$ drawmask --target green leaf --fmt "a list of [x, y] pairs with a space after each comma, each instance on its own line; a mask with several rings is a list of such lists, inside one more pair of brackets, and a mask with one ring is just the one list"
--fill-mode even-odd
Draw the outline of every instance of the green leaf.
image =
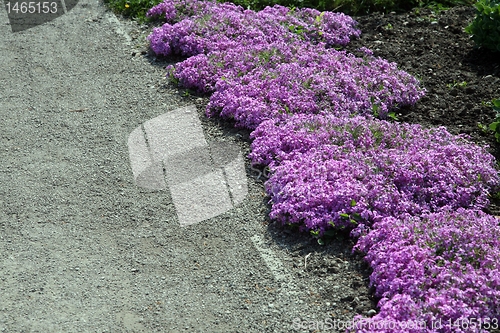
[[349, 217], [349, 214], [345, 213], [341, 213], [339, 214], [341, 218], [346, 219], [350, 218]]
[[317, 241], [319, 245], [325, 245], [325, 243], [323, 239], [321, 238], [320, 237]]
[[389, 114], [388, 112], [388, 117], [396, 121], [398, 120], [397, 116], [396, 116], [395, 112], [390, 112]]
[[499, 122], [494, 122], [489, 125], [489, 129], [493, 131], [496, 131], [498, 126]]
[[352, 207], [356, 206], [357, 203], [356, 202], [353, 198], [350, 203], [351, 208]]

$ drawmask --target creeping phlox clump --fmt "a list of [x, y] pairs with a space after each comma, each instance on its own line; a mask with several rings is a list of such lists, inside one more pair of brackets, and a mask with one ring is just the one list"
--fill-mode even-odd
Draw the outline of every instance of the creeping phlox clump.
[[487, 193], [499, 180], [493, 157], [482, 148], [468, 142], [464, 137], [451, 135], [443, 128], [425, 129], [418, 125], [402, 124], [358, 117], [352, 118], [316, 115], [295, 115], [284, 121], [270, 120], [262, 123], [252, 134], [252, 152], [249, 156], [254, 164], [269, 165], [272, 174], [266, 185], [272, 204], [271, 216], [285, 223], [297, 223], [307, 230], [318, 231], [320, 235], [332, 226], [353, 228], [361, 223], [369, 225], [379, 217], [414, 215], [438, 211], [445, 207], [454, 209], [460, 207], [482, 209], [488, 204]]
[[287, 42], [300, 41], [309, 42], [322, 41], [329, 45], [346, 45], [352, 37], [360, 36], [360, 31], [355, 28], [356, 22], [350, 17], [341, 13], [322, 12], [312, 9], [291, 10], [286, 7], [276, 5], [257, 12], [244, 9], [231, 3], [218, 3], [214, 1], [180, 0], [167, 0], [148, 11], [148, 16], [155, 16], [164, 15], [167, 22], [161, 28], [154, 28], [152, 33], [148, 38], [152, 49], [155, 53], [167, 56], [171, 54], [178, 54], [189, 56], [219, 50], [226, 50], [241, 45], [269, 44], [278, 41]]
[[[395, 64], [368, 55], [363, 58], [356, 57], [349, 53], [326, 48], [322, 45], [273, 43], [257, 50], [243, 46], [225, 54], [235, 55], [220, 79], [213, 85], [215, 90], [207, 107], [208, 116], [218, 115], [236, 120], [236, 126], [254, 129], [264, 120], [282, 118], [292, 114], [330, 114], [342, 117], [358, 114], [368, 117], [377, 116], [383, 118], [397, 105], [413, 104], [423, 95], [423, 91], [418, 89], [418, 80], [397, 68]], [[255, 68], [232, 66], [241, 64], [257, 63]], [[187, 81], [180, 65], [181, 71], [176, 72], [183, 83]], [[249, 54], [254, 55], [250, 61], [243, 61]], [[207, 68], [197, 67], [198, 70]]]
[[355, 332], [485, 332], [477, 322], [474, 327], [456, 321], [462, 318], [494, 321], [500, 319], [500, 230], [496, 219], [481, 212], [488, 204], [488, 192], [498, 190], [500, 182], [493, 157], [483, 148], [470, 143], [465, 136], [453, 136], [444, 128], [426, 129], [420, 126], [382, 121], [397, 106], [414, 104], [424, 93], [416, 79], [385, 60], [374, 57], [370, 50], [361, 47], [364, 56], [358, 57], [331, 47], [345, 44], [360, 34], [353, 19], [346, 15], [307, 9], [293, 10], [280, 6], [269, 7], [257, 13], [232, 4], [193, 0], [167, 0], [149, 11], [148, 16], [164, 16], [166, 23], [148, 37], [153, 51], [164, 56], [178, 54], [189, 58], [167, 69], [170, 78], [184, 87], [211, 94], [207, 115], [234, 119], [235, 125], [252, 129], [252, 163], [269, 166], [271, 173], [265, 185], [273, 205], [270, 216], [285, 224], [295, 224], [319, 237], [333, 228], [351, 229], [351, 235], [358, 238], [356, 249], [367, 253], [366, 259], [374, 269], [371, 282], [380, 298], [378, 314], [369, 320], [371, 324], [354, 327]]
[[[370, 320], [372, 329], [360, 329], [356, 332], [389, 332], [393, 333], [410, 332], [488, 332], [484, 328], [497, 327], [500, 314], [500, 229], [497, 219], [482, 212], [460, 208], [456, 210], [445, 209], [437, 213], [427, 213], [420, 216], [408, 216], [401, 218], [388, 217], [382, 218], [373, 224], [369, 232], [365, 231], [358, 241], [356, 248], [367, 253], [366, 259], [374, 270], [371, 276], [371, 284], [376, 287], [376, 295], [381, 298], [379, 302], [380, 312]], [[415, 329], [415, 323], [426, 323], [419, 329]]]
[[[262, 121], [296, 113], [329, 113], [341, 116], [356, 114], [385, 118], [389, 110], [399, 105], [414, 104], [424, 93], [416, 79], [403, 71], [398, 70], [396, 64], [371, 56], [368, 50], [363, 59], [329, 47], [335, 45], [346, 45], [352, 37], [359, 37], [360, 31], [355, 28], [356, 22], [350, 17], [340, 13], [321, 12], [311, 9], [292, 10], [281, 6], [268, 7], [258, 13], [232, 4], [202, 3], [169, 0], [150, 10], [150, 15], [165, 14], [169, 22], [158, 28], [148, 37], [155, 52], [166, 56], [177, 52], [190, 58], [168, 69], [170, 77], [186, 88], [213, 94], [207, 107], [207, 116], [217, 115], [235, 120], [237, 126], [253, 129]], [[191, 8], [198, 8], [198, 13], [188, 17], [178, 14], [181, 8], [189, 12]]]

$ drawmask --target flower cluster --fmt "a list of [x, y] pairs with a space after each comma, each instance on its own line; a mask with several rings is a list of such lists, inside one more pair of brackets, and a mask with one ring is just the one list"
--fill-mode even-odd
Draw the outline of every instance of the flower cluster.
[[272, 174], [266, 184], [273, 204], [271, 216], [285, 223], [299, 223], [309, 230], [318, 230], [321, 234], [330, 227], [353, 227], [361, 221], [368, 226], [379, 217], [413, 215], [437, 211], [445, 207], [454, 209], [460, 207], [483, 209], [488, 203], [487, 192], [499, 182], [493, 157], [482, 148], [468, 142], [464, 137], [451, 135], [443, 128], [425, 129], [418, 125], [392, 123], [363, 117], [341, 118], [330, 115], [294, 115], [284, 121], [276, 120], [263, 121], [252, 134], [252, 152], [249, 156], [254, 164], [269, 165]]
[[245, 10], [240, 6], [229, 3], [218, 3], [214, 1], [178, 0], [166, 0], [148, 11], [148, 16], [164, 15], [167, 22], [161, 28], [154, 28], [152, 34], [148, 38], [152, 49], [155, 53], [166, 56], [175, 53], [188, 56], [219, 50], [228, 50], [241, 45], [269, 44], [278, 41], [287, 43], [295, 41], [312, 42], [322, 41], [328, 45], [344, 45], [348, 43], [351, 37], [359, 37], [360, 31], [355, 28], [356, 22], [350, 17], [341, 13], [321, 13], [317, 10], [307, 9], [291, 10], [285, 7], [276, 5], [257, 12], [250, 10]]
[[[207, 116], [217, 115], [235, 120], [237, 126], [253, 129], [264, 120], [279, 117], [283, 114], [301, 113], [306, 114], [322, 112], [345, 116], [351, 114], [374, 115], [384, 118], [391, 109], [401, 105], [413, 104], [424, 94], [415, 78], [398, 69], [396, 64], [371, 56], [368, 49], [364, 58], [359, 58], [345, 52], [338, 51], [328, 46], [348, 44], [350, 38], [359, 36], [360, 31], [355, 29], [356, 21], [342, 13], [321, 12], [311, 9], [291, 10], [281, 6], [268, 7], [260, 12], [245, 10], [235, 5], [204, 2], [197, 14], [182, 19], [174, 24], [166, 23], [160, 28], [155, 28], [149, 39], [153, 50], [158, 54], [167, 55], [178, 53], [191, 58], [168, 68], [170, 76], [175, 79], [184, 87], [213, 94], [207, 107]], [[179, 1], [168, 0], [150, 10], [151, 14], [165, 13], [170, 21], [176, 21], [172, 18], [179, 10]], [[190, 1], [187, 8], [195, 7], [194, 2]]]
[[[394, 123], [357, 116], [340, 118], [330, 115], [294, 115], [284, 120], [270, 120], [262, 122], [252, 133], [253, 142], [250, 157], [255, 164], [268, 165], [272, 173], [265, 186], [273, 204], [270, 215], [283, 223], [293, 223], [321, 235], [331, 227], [352, 229], [351, 235], [359, 238], [355, 249], [367, 253], [366, 259], [374, 270], [370, 280], [381, 300], [379, 313], [370, 320], [370, 328], [361, 327], [356, 332], [482, 332], [478, 327], [473, 328], [459, 321], [465, 318], [485, 318], [500, 320], [500, 229], [497, 219], [479, 211], [488, 205], [487, 195], [490, 190], [497, 189], [500, 182], [493, 157], [483, 148], [470, 143], [465, 136], [453, 136], [443, 128], [426, 129], [418, 125]], [[388, 328], [386, 323], [425, 322], [428, 330], [398, 327]], [[439, 321], [453, 325], [436, 326]]]
[[372, 320], [373, 326], [381, 329], [359, 330], [357, 332], [412, 332], [398, 327], [391, 329], [384, 328], [383, 322], [424, 321], [428, 330], [414, 330], [414, 332], [488, 332], [479, 328], [477, 319], [493, 321], [500, 318], [500, 229], [497, 219], [482, 212], [460, 208], [456, 210], [443, 210], [439, 212], [401, 218], [388, 217], [382, 218], [373, 224], [372, 230], [361, 237], [355, 247], [367, 253], [366, 259], [374, 270], [371, 276], [371, 284], [376, 286], [376, 293], [381, 299], [379, 303], [380, 311]]
[[[390, 110], [400, 105], [414, 104], [424, 93], [418, 86], [418, 81], [408, 74], [397, 69], [396, 65], [381, 59], [372, 57], [358, 58], [346, 52], [324, 47], [324, 45], [274, 43], [265, 48], [251, 49], [242, 47], [235, 49], [231, 55], [231, 61], [225, 62], [214, 54], [211, 63], [228, 64], [220, 69], [221, 79], [209, 83], [206, 87], [214, 87], [214, 92], [207, 107], [208, 116], [218, 115], [235, 120], [237, 126], [255, 129], [263, 120], [280, 118], [288, 114], [331, 114], [341, 118], [355, 114], [385, 118]], [[187, 76], [182, 65], [176, 76], [186, 86], [192, 88], [197, 87], [189, 84], [189, 76], [198, 77], [191, 72]], [[196, 67], [199, 73], [213, 72], [203, 65]], [[249, 54], [252, 55], [250, 61], [245, 61]]]
[[177, 0], [175, 1], [165, 1], [155, 6], [148, 11], [146, 15], [149, 17], [163, 16], [165, 21], [168, 23], [173, 24], [191, 16], [196, 15], [196, 13], [203, 12], [207, 6], [213, 5], [211, 3], [206, 1], [192, 0]]
[[422, 320], [428, 324], [427, 329], [377, 328], [358, 328], [356, 332], [482, 332], [480, 328], [467, 330], [451, 326], [431, 327], [434, 321], [456, 320], [462, 317], [500, 319], [500, 229], [496, 219], [481, 212], [488, 204], [488, 192], [498, 189], [500, 182], [493, 157], [483, 148], [470, 143], [465, 136], [453, 136], [443, 128], [426, 129], [421, 126], [382, 121], [390, 111], [402, 105], [412, 105], [425, 93], [415, 78], [397, 68], [396, 64], [375, 57], [369, 49], [361, 48], [362, 58], [331, 47], [345, 44], [360, 34], [353, 19], [343, 14], [306, 9], [293, 10], [280, 6], [269, 7], [257, 13], [232, 4], [195, 0], [166, 0], [149, 11], [150, 16], [164, 16], [167, 23], [153, 31], [149, 38], [152, 51], [165, 56], [179, 54], [189, 58], [168, 68], [168, 75], [185, 87], [212, 94], [206, 114], [234, 119], [235, 125], [252, 129], [252, 164], [268, 165], [272, 173], [265, 185], [272, 202], [271, 217], [284, 223], [295, 224], [321, 237], [329, 228], [347, 228], [358, 241], [356, 249], [364, 252], [374, 271], [370, 280], [380, 298], [380, 313], [371, 319], [376, 322]]

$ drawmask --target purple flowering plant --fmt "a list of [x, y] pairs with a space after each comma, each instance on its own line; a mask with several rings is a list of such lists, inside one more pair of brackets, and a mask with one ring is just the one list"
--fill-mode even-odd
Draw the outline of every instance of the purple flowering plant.
[[304, 9], [292, 10], [286, 7], [276, 5], [257, 12], [244, 9], [231, 3], [218, 3], [214, 1], [179, 0], [167, 0], [148, 11], [147, 16], [158, 16], [165, 15], [166, 23], [160, 28], [154, 28], [152, 33], [148, 38], [152, 49], [155, 53], [167, 56], [173, 53], [189, 56], [217, 50], [225, 50], [241, 45], [269, 44], [278, 41], [282, 41], [286, 43], [296, 41], [322, 41], [329, 45], [344, 45], [348, 43], [351, 37], [359, 37], [360, 31], [355, 28], [356, 22], [350, 17], [342, 13], [320, 12], [313, 9]]
[[[355, 28], [356, 22], [348, 16], [341, 13], [321, 12], [311, 9], [292, 10], [281, 6], [268, 7], [260, 12], [249, 11], [234, 5], [205, 2], [198, 14], [183, 19], [173, 24], [167, 23], [160, 28], [155, 28], [149, 39], [153, 50], [158, 54], [167, 56], [176, 53], [191, 57], [176, 65], [168, 68], [169, 76], [183, 87], [206, 93], [213, 93], [207, 109], [207, 116], [217, 115], [235, 120], [237, 126], [253, 129], [263, 120], [275, 118], [287, 113], [334, 113], [341, 116], [350, 113], [376, 116], [385, 118], [390, 110], [398, 106], [415, 103], [425, 92], [419, 88], [418, 80], [397, 68], [396, 64], [371, 56], [370, 51], [365, 49], [365, 57], [359, 58], [329, 47], [333, 45], [346, 45], [351, 39], [359, 36], [360, 31]], [[178, 2], [169, 0], [150, 10], [150, 15], [165, 14], [171, 22], [175, 22], [173, 13], [177, 13]]]
[[[284, 224], [295, 224], [319, 238], [333, 228], [349, 229], [358, 242], [354, 250], [363, 251], [373, 270], [371, 282], [380, 298], [378, 314], [369, 320], [383, 325], [354, 328], [358, 332], [484, 332], [480, 327], [464, 329], [455, 326], [431, 327], [433, 322], [459, 319], [465, 317], [500, 319], [499, 294], [500, 231], [496, 219], [481, 212], [488, 204], [488, 193], [498, 190], [500, 182], [494, 159], [484, 148], [473, 144], [464, 136], [453, 136], [443, 128], [426, 129], [421, 126], [388, 122], [381, 119], [400, 106], [414, 104], [425, 92], [414, 77], [398, 69], [396, 64], [374, 57], [370, 50], [361, 47], [362, 56], [358, 57], [333, 47], [347, 43], [360, 34], [353, 19], [343, 14], [306, 9], [294, 10], [280, 6], [268, 7], [258, 13], [233, 4], [194, 0], [167, 0], [149, 10], [148, 16], [163, 16], [166, 22], [148, 37], [152, 50], [161, 56], [182, 55], [188, 59], [167, 68], [170, 78], [187, 88], [211, 94], [206, 115], [234, 119], [235, 125], [252, 129], [251, 163], [270, 167], [271, 173], [265, 186], [272, 205], [270, 216]], [[383, 327], [390, 321], [402, 323], [409, 320], [425, 321], [426, 328]]]
[[418, 125], [394, 123], [362, 117], [342, 118], [331, 115], [294, 115], [284, 121], [270, 120], [261, 123], [250, 136], [254, 139], [250, 156], [253, 164], [270, 166], [271, 176], [265, 185], [273, 203], [270, 215], [284, 223], [297, 223], [307, 230], [319, 231], [319, 236], [331, 227], [354, 227], [360, 222], [347, 217], [355, 216], [369, 226], [378, 217], [413, 215], [437, 211], [444, 207], [456, 208], [460, 207], [482, 209], [488, 205], [488, 193], [500, 182], [493, 158], [486, 150], [471, 143], [463, 136], [452, 136], [444, 128], [426, 129]]
[[[231, 67], [232, 73], [224, 73], [223, 78], [214, 82], [215, 91], [211, 96], [207, 109], [207, 115], [212, 116], [217, 115], [235, 120], [237, 126], [255, 129], [259, 123], [265, 120], [279, 118], [287, 114], [332, 114], [341, 117], [357, 114], [369, 117], [374, 116], [385, 118], [389, 112], [397, 106], [414, 104], [425, 92], [418, 88], [418, 81], [405, 72], [398, 70], [396, 65], [381, 59], [368, 56], [360, 58], [346, 52], [327, 48], [322, 44], [313, 45], [273, 44], [273, 58], [248, 72], [237, 67]], [[187, 81], [182, 72], [177, 72], [182, 83]], [[242, 49], [237, 49], [238, 54], [246, 54]]]
[[[371, 284], [376, 287], [376, 295], [382, 298], [379, 302], [380, 312], [372, 319], [372, 329], [357, 329], [358, 333], [377, 332], [488, 332], [477, 325], [477, 320], [472, 324], [471, 318], [480, 319], [493, 323], [500, 318], [500, 228], [496, 218], [477, 210], [459, 208], [455, 210], [445, 209], [435, 213], [427, 213], [420, 216], [390, 217], [381, 218], [373, 224], [369, 233], [365, 230], [357, 243], [356, 248], [366, 253], [366, 259], [374, 270], [371, 276]], [[425, 323], [425, 329], [403, 329], [398, 326], [388, 329], [387, 322], [405, 323], [421, 321]]]

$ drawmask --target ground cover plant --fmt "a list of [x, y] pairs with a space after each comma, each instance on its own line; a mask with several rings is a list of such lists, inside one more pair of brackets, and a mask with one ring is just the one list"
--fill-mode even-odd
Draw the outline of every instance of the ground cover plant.
[[300, 223], [304, 228], [320, 235], [331, 227], [352, 227], [362, 223], [369, 226], [380, 217], [399, 217], [408, 214], [416, 216], [426, 212], [438, 211], [444, 207], [456, 209], [460, 207], [482, 209], [488, 205], [488, 192], [498, 184], [499, 180], [493, 156], [480, 147], [467, 141], [463, 136], [454, 136], [448, 133], [445, 128], [425, 129], [418, 125], [395, 123], [362, 117], [344, 118], [333, 115], [299, 115], [280, 122], [275, 120], [263, 122], [252, 134], [253, 139], [251, 158], [254, 163], [270, 166], [271, 175], [266, 184], [272, 203], [271, 216], [285, 223]]
[[[464, 138], [449, 134], [444, 128], [430, 129], [379, 120], [398, 107], [415, 102], [422, 94], [417, 81], [388, 62], [371, 56], [365, 48], [361, 57], [355, 57], [330, 48], [336, 44], [324, 40], [322, 34], [336, 35], [335, 24], [326, 29], [320, 12], [308, 11], [292, 11], [282, 7], [269, 8], [266, 13], [278, 18], [265, 17], [256, 26], [268, 28], [267, 36], [278, 30], [277, 38], [284, 38], [293, 48], [284, 48], [254, 31], [246, 40], [250, 43], [232, 55], [228, 50], [238, 46], [236, 31], [250, 20], [261, 20], [258, 14], [233, 6], [191, 1], [188, 6], [198, 6], [198, 12], [176, 16], [176, 2], [167, 2], [151, 11], [156, 14], [170, 14], [171, 23], [154, 31], [150, 38], [153, 49], [166, 55], [176, 53], [193, 57], [169, 69], [169, 75], [184, 86], [215, 94], [232, 90], [230, 97], [211, 104], [207, 114], [232, 117], [239, 125], [254, 129], [251, 159], [254, 163], [270, 165], [272, 173], [266, 187], [273, 203], [273, 216], [284, 223], [299, 225], [317, 236], [325, 235], [332, 227], [353, 229], [353, 236], [359, 237], [358, 249], [364, 251], [374, 270], [371, 281], [381, 299], [379, 313], [371, 320], [424, 320], [428, 326], [437, 319], [444, 321], [466, 317], [499, 319], [498, 299], [499, 285], [493, 277], [498, 275], [498, 222], [492, 217], [479, 212], [488, 205], [488, 193], [496, 190], [499, 183], [493, 157]], [[301, 46], [305, 51], [317, 47], [318, 59], [326, 53], [336, 71], [323, 77], [314, 66], [300, 65]], [[205, 10], [221, 35], [203, 34]], [[359, 332], [403, 332], [401, 328], [358, 328]], [[434, 332], [460, 332], [462, 327], [446, 326]], [[321, 90], [321, 84], [332, 74], [339, 79], [327, 82], [328, 89]], [[310, 99], [293, 100], [292, 90]], [[372, 68], [357, 79], [356, 74], [360, 68]], [[490, 230], [492, 236], [480, 237], [481, 230]], [[248, 51], [249, 60], [237, 57]], [[320, 88], [307, 95], [310, 86]], [[339, 15], [342, 23], [352, 22]], [[233, 65], [246, 63], [248, 67], [238, 67]], [[411, 90], [404, 90], [412, 82]], [[481, 331], [478, 327], [467, 331]], [[337, 24], [342, 30], [347, 25]], [[411, 229], [398, 228], [401, 224]], [[289, 76], [297, 71], [301, 75]]]
[[188, 56], [236, 47], [275, 43], [281, 42], [285, 43], [301, 41], [325, 42], [327, 46], [348, 44], [351, 37], [359, 36], [359, 30], [355, 29], [355, 21], [350, 17], [341, 13], [322, 12], [312, 9], [303, 9], [293, 10], [280, 6], [269, 7], [259, 12], [244, 9], [231, 3], [203, 2], [187, 0], [176, 2], [164, 2], [148, 11], [148, 16], [164, 17], [166, 23], [160, 28], [155, 28], [149, 39], [151, 43], [151, 47], [155, 53], [166, 56], [175, 53]]
[[[487, 332], [486, 328], [496, 328], [498, 322], [500, 302], [500, 273], [499, 269], [500, 229], [495, 218], [480, 211], [460, 208], [456, 210], [443, 210], [438, 213], [424, 214], [420, 216], [408, 216], [404, 218], [383, 218], [376, 222], [372, 230], [358, 241], [357, 248], [367, 253], [366, 258], [374, 270], [370, 280], [377, 285], [376, 293], [382, 298], [379, 302], [380, 311], [374, 319], [373, 325], [382, 328], [375, 331], [387, 332]], [[414, 329], [387, 328], [389, 322], [412, 323], [425, 322], [427, 329], [418, 328]], [[359, 332], [368, 332], [374, 330], [359, 330]], [[432, 322], [435, 329], [430, 329]]]
[[[166, 56], [177, 53], [192, 57], [169, 69], [170, 75], [184, 87], [204, 92], [214, 92], [207, 108], [207, 115], [218, 115], [236, 120], [236, 125], [253, 129], [262, 121], [293, 113], [314, 113], [323, 112], [334, 113], [340, 116], [357, 113], [385, 118], [394, 106], [412, 104], [423, 95], [417, 80], [387, 61], [370, 57], [369, 52], [362, 58], [328, 47], [339, 45], [346, 45], [350, 39], [359, 35], [353, 20], [344, 14], [328, 13], [307, 9], [293, 11], [285, 7], [277, 6], [256, 12], [227, 4], [207, 3], [189, 18], [178, 12], [174, 4], [165, 2], [151, 10], [148, 15], [165, 15], [167, 22], [160, 28], [155, 28], [148, 38], [155, 53]], [[197, 6], [197, 2], [179, 2], [178, 8], [189, 8]]]

